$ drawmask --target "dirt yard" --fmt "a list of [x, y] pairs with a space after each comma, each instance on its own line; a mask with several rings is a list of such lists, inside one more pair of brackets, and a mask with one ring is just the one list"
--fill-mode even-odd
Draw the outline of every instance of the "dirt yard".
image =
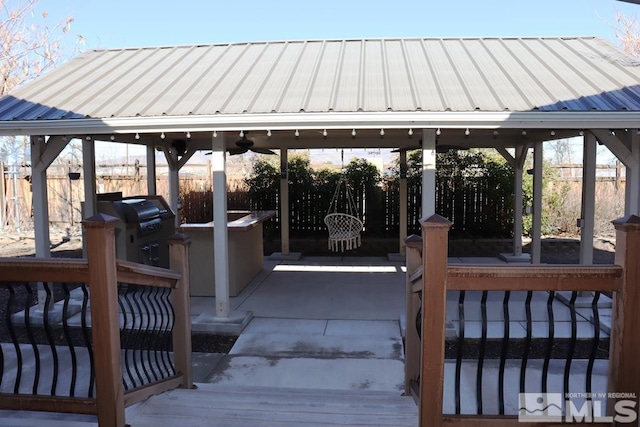
[[[579, 262], [579, 237], [549, 237], [542, 240], [542, 262], [552, 264], [574, 264]], [[52, 255], [58, 257], [81, 257], [82, 243], [81, 227], [78, 225], [72, 228], [53, 227], [50, 232], [51, 238]], [[32, 230], [19, 233], [5, 231], [0, 233], [0, 257], [31, 256], [35, 255], [35, 240]], [[508, 252], [510, 245], [506, 247], [499, 246], [495, 247], [495, 241], [475, 241], [470, 244], [465, 242], [462, 246], [468, 247], [461, 254], [451, 253], [452, 256], [484, 256], [490, 255], [495, 256], [501, 252]], [[612, 264], [614, 260], [615, 244], [615, 237], [611, 236], [594, 238], [594, 263], [599, 264]], [[530, 240], [525, 239], [523, 243], [524, 251], [529, 253]], [[473, 252], [469, 252], [469, 246], [474, 246]], [[456, 245], [450, 244], [451, 249], [455, 250]]]

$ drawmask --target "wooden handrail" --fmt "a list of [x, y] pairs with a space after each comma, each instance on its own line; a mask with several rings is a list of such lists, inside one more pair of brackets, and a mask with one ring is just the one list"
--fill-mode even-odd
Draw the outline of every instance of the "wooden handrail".
[[623, 271], [621, 266], [577, 266], [573, 265], [535, 266], [459, 265], [448, 265], [447, 270], [447, 290], [509, 291], [517, 290], [530, 291], [617, 291], [621, 283]]
[[116, 260], [117, 272], [117, 278], [118, 282], [147, 286], [171, 288], [175, 288], [178, 280], [182, 277], [181, 273], [171, 270], [163, 268], [140, 264], [123, 260]]
[[88, 270], [88, 264], [86, 259], [67, 259], [59, 258], [53, 259], [31, 258], [0, 258], [0, 282], [7, 281], [15, 281], [22, 282], [26, 281], [41, 282], [73, 282], [84, 283], [88, 282], [89, 275]]

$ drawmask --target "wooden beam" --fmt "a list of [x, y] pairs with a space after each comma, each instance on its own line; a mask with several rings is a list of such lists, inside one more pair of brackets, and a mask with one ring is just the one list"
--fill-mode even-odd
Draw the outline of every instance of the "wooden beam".
[[96, 415], [97, 411], [96, 399], [87, 398], [52, 396], [15, 394], [0, 393], [0, 409], [5, 410], [30, 411], [40, 411]]
[[172, 288], [176, 286], [176, 282], [182, 277], [180, 273], [175, 271], [153, 266], [140, 264], [124, 260], [116, 260], [117, 270], [117, 278], [118, 282], [146, 286]]
[[617, 291], [621, 283], [623, 271], [619, 266], [575, 266], [566, 265], [544, 266], [516, 266], [458, 265], [450, 265], [447, 269], [447, 290], [496, 290], [503, 291], [507, 290], [564, 291]]
[[631, 152], [631, 148], [622, 140], [608, 130], [598, 129], [591, 129], [590, 132], [603, 144], [626, 166], [630, 166]]
[[69, 140], [66, 136], [54, 135], [56, 136], [50, 136], [45, 143], [44, 137], [36, 137], [38, 138], [42, 138], [39, 142], [41, 146], [39, 159], [37, 163], [32, 163], [32, 168], [41, 171], [47, 169], [59, 155], [68, 144]]
[[163, 380], [127, 391], [124, 395], [123, 401], [125, 408], [145, 400], [152, 396], [160, 394], [173, 389], [178, 388], [183, 381], [183, 375], [179, 375]]
[[25, 281], [44, 282], [68, 282], [87, 283], [89, 277], [87, 261], [85, 260], [59, 258], [53, 259], [23, 258], [0, 258], [0, 277], [2, 281], [14, 281], [21, 282]]
[[495, 147], [496, 151], [502, 155], [503, 157], [511, 167], [515, 168], [516, 162], [516, 161], [515, 157], [508, 152], [505, 147]]
[[193, 156], [196, 152], [195, 150], [189, 150], [183, 154], [179, 159], [177, 163], [177, 169], [181, 169]]

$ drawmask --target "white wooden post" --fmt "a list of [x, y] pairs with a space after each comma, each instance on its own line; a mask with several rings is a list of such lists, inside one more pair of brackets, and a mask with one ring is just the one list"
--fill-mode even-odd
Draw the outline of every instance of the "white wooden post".
[[427, 218], [435, 213], [435, 189], [436, 153], [436, 133], [435, 129], [424, 129], [422, 141], [423, 158], [422, 175], [422, 207], [421, 218]]
[[175, 226], [179, 227], [180, 223], [179, 200], [179, 172], [177, 154], [175, 150], [171, 150], [168, 154], [171, 160], [170, 162], [168, 158], [169, 172], [169, 192], [170, 206], [173, 211], [175, 215]]
[[581, 235], [579, 264], [593, 264], [593, 246], [594, 228], [595, 206], [596, 159], [597, 149], [595, 136], [591, 133], [587, 133], [584, 137], [583, 166], [582, 189], [582, 203], [580, 223]]
[[541, 261], [541, 236], [542, 214], [542, 200], [543, 178], [543, 145], [541, 141], [534, 144], [534, 163], [533, 186], [533, 205], [532, 238], [531, 256], [533, 264], [539, 264]]
[[90, 137], [82, 139], [83, 171], [84, 195], [84, 202], [83, 219], [91, 217], [97, 213], [96, 188], [95, 155], [95, 141]]
[[156, 170], [155, 147], [152, 145], [148, 145], [146, 148], [147, 179], [147, 191], [149, 195], [157, 195], [156, 180]]
[[288, 152], [286, 148], [282, 148], [280, 151], [280, 173], [281, 171], [280, 180], [280, 217], [281, 239], [281, 249], [282, 255], [288, 255], [290, 251], [289, 222], [289, 198], [288, 175]]
[[526, 158], [527, 147], [523, 145], [516, 146], [514, 173], [514, 227], [513, 231], [514, 235], [514, 241], [513, 245], [514, 249], [514, 257], [520, 257], [522, 253], [523, 217], [523, 190], [522, 186], [523, 178], [523, 172], [524, 162]]
[[640, 215], [640, 138], [637, 134], [636, 130], [632, 129], [629, 136], [629, 145], [630, 155], [627, 159], [626, 177], [625, 186], [625, 215]]
[[51, 257], [50, 250], [49, 219], [47, 180], [46, 172], [48, 164], [42, 161], [42, 157], [46, 147], [44, 140], [45, 136], [31, 136], [31, 153], [32, 175], [32, 189], [33, 203], [34, 225], [35, 247], [36, 257], [43, 258], [47, 258]]
[[6, 206], [4, 178], [4, 165], [1, 159], [0, 161], [0, 231], [4, 230], [6, 223]]
[[407, 187], [407, 179], [406, 175], [407, 171], [407, 155], [406, 151], [400, 151], [399, 168], [400, 166], [399, 196], [399, 251], [401, 255], [405, 255], [406, 251], [407, 225], [407, 208], [408, 204]]
[[212, 156], [211, 156], [213, 179], [213, 208], [214, 234], [213, 238], [214, 250], [215, 288], [216, 310], [216, 317], [221, 318], [228, 318], [230, 313], [228, 257], [227, 206], [226, 171], [225, 135], [221, 132], [213, 133], [212, 142]]

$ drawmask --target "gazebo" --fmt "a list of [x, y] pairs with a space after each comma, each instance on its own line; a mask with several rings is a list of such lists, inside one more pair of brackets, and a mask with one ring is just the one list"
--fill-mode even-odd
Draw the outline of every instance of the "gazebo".
[[[241, 133], [249, 132], [257, 147], [281, 150], [281, 206], [288, 206], [287, 150], [299, 148], [329, 148], [360, 147], [386, 148], [413, 147], [423, 149], [422, 216], [434, 214], [435, 158], [436, 150], [493, 146], [515, 169], [514, 259], [522, 257], [522, 170], [528, 150], [534, 150], [534, 183], [532, 263], [540, 263], [542, 149], [544, 141], [569, 137], [584, 138], [583, 210], [581, 217], [581, 263], [592, 263], [596, 157], [597, 143], [604, 144], [627, 167], [626, 214], [640, 214], [640, 63], [603, 40], [592, 37], [565, 37], [561, 38], [492, 38], [312, 40], [104, 50], [88, 51], [28, 85], [0, 99], [0, 135], [30, 135], [36, 256], [49, 257], [47, 190], [47, 169], [72, 138], [82, 139], [86, 217], [96, 211], [95, 140], [141, 144], [147, 146], [148, 194], [156, 194], [155, 151], [163, 150], [170, 168], [170, 205], [178, 213], [178, 170], [199, 150], [212, 150], [215, 224], [226, 224], [225, 154]], [[224, 227], [214, 228], [216, 313], [219, 318], [229, 318], [227, 233]], [[406, 234], [406, 178], [400, 185], [401, 214], [400, 251]], [[288, 213], [282, 209], [282, 254], [289, 254]], [[401, 163], [406, 162], [406, 154], [401, 152]]]

